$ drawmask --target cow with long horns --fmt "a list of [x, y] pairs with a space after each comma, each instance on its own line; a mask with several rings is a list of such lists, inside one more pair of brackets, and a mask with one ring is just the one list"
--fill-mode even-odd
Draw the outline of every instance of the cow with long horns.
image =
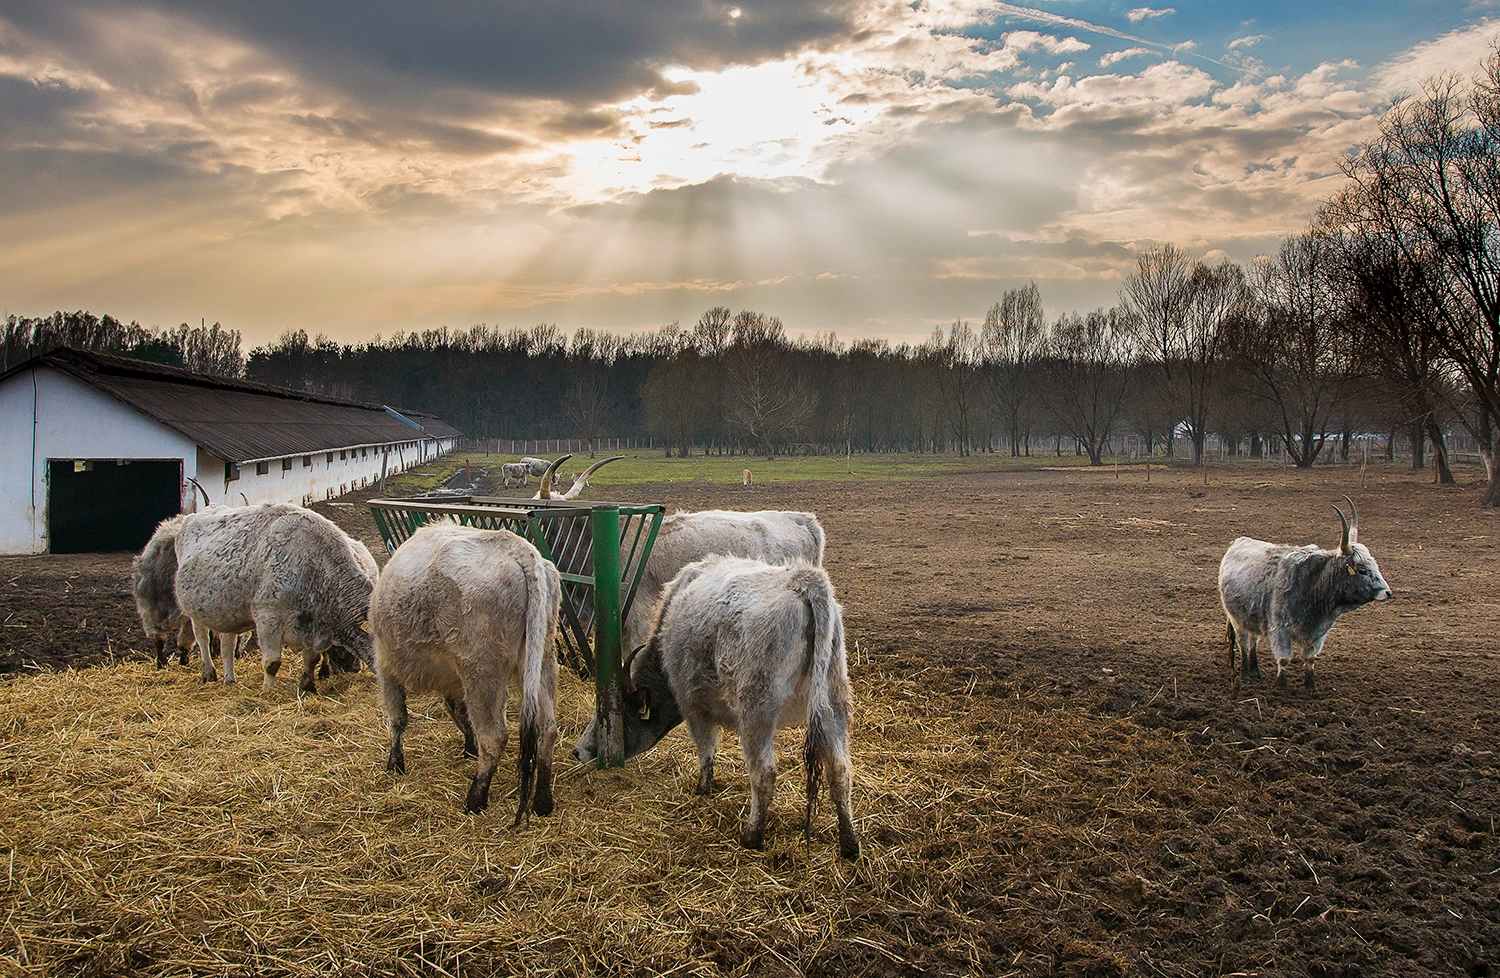
[[1241, 537], [1232, 542], [1220, 563], [1219, 591], [1227, 622], [1226, 633], [1232, 670], [1237, 643], [1241, 652], [1241, 671], [1237, 681], [1261, 678], [1256, 648], [1262, 639], [1268, 640], [1277, 665], [1277, 689], [1286, 689], [1285, 669], [1299, 650], [1305, 662], [1305, 689], [1314, 693], [1314, 663], [1332, 626], [1340, 616], [1370, 602], [1388, 600], [1393, 594], [1368, 549], [1358, 541], [1358, 513], [1353, 501], [1344, 496], [1350, 507], [1349, 517], [1335, 504], [1343, 529], [1339, 550], [1324, 550], [1314, 545], [1292, 547]]

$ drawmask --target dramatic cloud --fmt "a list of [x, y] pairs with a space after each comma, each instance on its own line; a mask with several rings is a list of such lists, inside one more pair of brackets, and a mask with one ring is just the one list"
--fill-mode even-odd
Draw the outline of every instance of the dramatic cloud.
[[[646, 328], [720, 304], [766, 308], [799, 330], [921, 338], [934, 323], [978, 315], [1006, 288], [1036, 277], [1052, 309], [1109, 304], [1136, 251], [1162, 240], [1245, 259], [1301, 226], [1338, 181], [1336, 160], [1368, 135], [1391, 98], [1440, 70], [1472, 71], [1488, 52], [1497, 29], [1449, 0], [1447, 26], [1376, 33], [1421, 38], [1408, 47], [1340, 49], [1337, 31], [1258, 22], [1259, 35], [1231, 16], [1196, 17], [1188, 37], [1170, 11], [1077, 0], [1069, 15], [988, 0], [623, 4], [601, 0], [561, 5], [461, 2], [417, 9], [397, 4], [78, 3], [10, 3], [0, 18], [0, 287], [12, 313], [86, 307], [158, 323], [217, 318], [260, 341], [293, 326], [350, 338], [407, 328], [478, 321]], [[1216, 62], [1196, 50], [1230, 52]]]

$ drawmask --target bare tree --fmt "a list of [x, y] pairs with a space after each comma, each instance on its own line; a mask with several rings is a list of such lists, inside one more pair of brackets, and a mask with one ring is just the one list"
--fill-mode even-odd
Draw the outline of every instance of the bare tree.
[[1497, 435], [1500, 431], [1500, 53], [1498, 49], [1487, 58], [1480, 72], [1467, 82], [1452, 73], [1429, 78], [1418, 97], [1399, 100], [1382, 120], [1379, 136], [1343, 165], [1351, 185], [1331, 203], [1330, 212], [1342, 226], [1388, 240], [1419, 275], [1413, 283], [1423, 290], [1439, 320], [1438, 341], [1473, 393], [1474, 411], [1461, 417], [1480, 446], [1489, 481], [1483, 505], [1500, 506], [1500, 473], [1497, 469]]
[[1032, 377], [1033, 364], [1045, 340], [1046, 325], [1039, 290], [1032, 280], [1024, 287], [1009, 290], [987, 312], [980, 336], [985, 372], [990, 382], [990, 398], [995, 414], [1005, 428], [1013, 457], [1022, 455], [1023, 438], [1029, 451], [1029, 435], [1034, 396]]
[[1082, 316], [1076, 313], [1065, 314], [1054, 323], [1039, 361], [1040, 397], [1060, 430], [1074, 438], [1088, 454], [1091, 466], [1101, 465], [1108, 441], [1123, 419], [1130, 379], [1129, 363], [1133, 354], [1134, 334], [1130, 317], [1121, 316], [1118, 309], [1099, 309]]
[[734, 321], [734, 341], [724, 353], [724, 407], [726, 421], [768, 457], [774, 456], [777, 444], [785, 442], [801, 432], [813, 413], [817, 401], [811, 388], [797, 370], [785, 342], [784, 327], [779, 319], [743, 310]]
[[1237, 371], [1235, 387], [1265, 405], [1293, 463], [1300, 468], [1311, 467], [1323, 451], [1342, 392], [1346, 390], [1351, 364], [1343, 354], [1341, 312], [1334, 276], [1336, 259], [1325, 237], [1306, 234], [1286, 240], [1274, 258], [1262, 256], [1252, 264], [1249, 287], [1253, 298], [1226, 330], [1227, 345]]
[[1169, 243], [1139, 256], [1137, 269], [1125, 282], [1122, 297], [1126, 312], [1135, 322], [1144, 352], [1157, 366], [1165, 400], [1175, 406], [1179, 421], [1185, 426], [1193, 446], [1194, 463], [1201, 462], [1208, 431], [1209, 411], [1220, 364], [1223, 326], [1243, 306], [1247, 295], [1242, 268], [1228, 260], [1215, 266], [1191, 261], [1184, 252]]
[[962, 457], [971, 454], [975, 416], [978, 409], [981, 384], [981, 353], [980, 340], [965, 321], [958, 319], [951, 326], [946, 339], [941, 339], [941, 328], [934, 331], [934, 348], [939, 358], [935, 375], [945, 412]]

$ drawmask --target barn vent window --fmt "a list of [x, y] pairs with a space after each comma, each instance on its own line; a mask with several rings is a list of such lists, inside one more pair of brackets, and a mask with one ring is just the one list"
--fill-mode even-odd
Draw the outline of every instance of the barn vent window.
[[302, 460], [303, 464], [303, 467], [312, 467], [312, 455], [305, 455]]
[[326, 454], [326, 464], [331, 465], [334, 459], [333, 451]]
[[282, 471], [287, 471], [291, 470], [293, 466], [293, 462], [291, 458], [284, 458], [281, 465]]
[[225, 479], [226, 483], [232, 481], [238, 480], [240, 477], [239, 465], [233, 462], [225, 461]]
[[269, 471], [269, 463], [264, 461], [256, 463], [256, 475], [266, 475]]
[[347, 450], [345, 450], [340, 452], [340, 460], [347, 460], [348, 456]]

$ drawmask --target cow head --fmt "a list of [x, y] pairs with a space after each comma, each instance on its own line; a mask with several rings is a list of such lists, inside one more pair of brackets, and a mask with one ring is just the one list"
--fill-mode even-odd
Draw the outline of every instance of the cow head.
[[1336, 573], [1337, 605], [1342, 610], [1351, 610], [1372, 601], [1383, 601], [1392, 597], [1392, 592], [1380, 571], [1375, 560], [1366, 546], [1358, 542], [1358, 520], [1357, 509], [1349, 496], [1343, 496], [1350, 506], [1350, 516], [1346, 517], [1343, 511], [1334, 504], [1342, 525], [1340, 557], [1334, 564], [1339, 569]]
[[[621, 677], [624, 694], [624, 754], [627, 759], [649, 750], [682, 721], [682, 715], [661, 665], [659, 648], [654, 640], [649, 645], [632, 652], [623, 665]], [[597, 719], [590, 722], [573, 749], [574, 756], [581, 762], [592, 764], [598, 757]]]

